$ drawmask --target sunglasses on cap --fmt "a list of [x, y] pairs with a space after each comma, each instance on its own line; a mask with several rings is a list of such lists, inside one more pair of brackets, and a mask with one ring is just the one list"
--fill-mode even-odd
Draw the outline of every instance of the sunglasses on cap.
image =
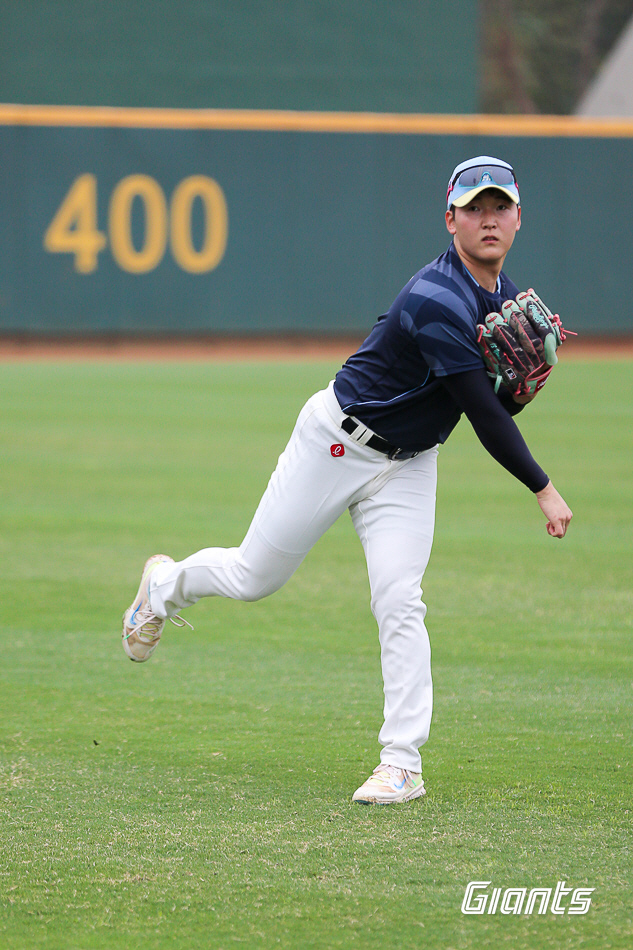
[[513, 185], [519, 187], [513, 169], [495, 165], [477, 165], [460, 172], [451, 182], [447, 192], [447, 202], [451, 193], [456, 187], [471, 188], [486, 184], [502, 186]]

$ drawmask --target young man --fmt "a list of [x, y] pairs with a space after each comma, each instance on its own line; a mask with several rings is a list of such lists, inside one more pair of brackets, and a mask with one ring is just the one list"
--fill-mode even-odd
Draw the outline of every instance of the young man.
[[378, 624], [384, 685], [384, 723], [378, 736], [382, 747], [380, 766], [353, 795], [354, 802], [395, 804], [424, 795], [419, 747], [428, 739], [432, 709], [430, 651], [420, 587], [433, 539], [438, 445], [444, 443], [464, 412], [489, 453], [535, 494], [551, 536], [562, 539], [573, 514], [531, 455], [512, 417], [523, 408], [507, 392], [495, 395], [476, 340], [476, 325], [519, 291], [501, 269], [521, 223], [519, 192], [512, 166], [491, 156], [479, 156], [457, 166], [448, 184], [446, 226], [454, 240], [446, 252], [412, 277], [326, 390], [317, 393], [305, 404], [240, 548], [207, 548], [179, 562], [158, 554], [147, 561], [136, 598], [124, 616], [123, 646], [130, 659], [143, 662], [155, 651], [167, 617], [184, 624], [177, 612], [210, 595], [253, 601], [275, 592], [288, 580], [314, 544], [347, 508], [366, 555], [371, 592], [371, 607]]

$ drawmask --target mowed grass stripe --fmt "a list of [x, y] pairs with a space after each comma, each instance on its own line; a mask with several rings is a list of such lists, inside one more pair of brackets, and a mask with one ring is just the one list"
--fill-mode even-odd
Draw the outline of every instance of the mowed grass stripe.
[[[576, 513], [565, 541], [549, 540], [533, 497], [488, 457], [464, 422], [441, 452], [436, 543], [424, 586], [433, 649], [436, 709], [430, 742], [423, 753], [427, 798], [404, 808], [370, 809], [350, 805], [350, 794], [377, 762], [382, 700], [378, 646], [361, 548], [347, 517], [332, 527], [284, 590], [257, 605], [207, 600], [188, 612], [196, 632], [169, 630], [150, 664], [131, 665], [120, 648], [120, 615], [133, 595], [144, 557], [159, 550], [180, 558], [203, 546], [238, 545], [303, 401], [337, 371], [335, 364], [38, 364], [3, 366], [0, 428], [4, 480], [0, 497], [2, 572], [0, 695], [0, 945], [5, 949], [184, 950], [246, 946], [480, 948], [630, 947], [631, 940], [631, 514], [630, 473], [633, 382], [631, 363], [561, 363], [537, 401], [518, 419], [529, 443]], [[467, 882], [490, 879], [496, 887], [554, 887], [557, 881], [596, 888], [587, 916], [462, 916], [460, 909]]]

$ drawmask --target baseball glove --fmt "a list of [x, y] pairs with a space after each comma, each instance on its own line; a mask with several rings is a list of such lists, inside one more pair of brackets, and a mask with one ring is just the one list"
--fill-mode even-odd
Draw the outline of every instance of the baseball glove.
[[507, 300], [503, 305], [500, 313], [493, 312], [487, 315], [483, 324], [479, 324], [477, 338], [488, 374], [495, 382], [495, 393], [502, 385], [513, 395], [520, 396], [533, 395], [543, 387], [553, 367], [558, 361], [556, 350], [566, 338], [566, 332], [558, 315], [551, 312], [540, 299], [534, 290], [530, 289], [527, 293], [519, 293], [515, 300]]

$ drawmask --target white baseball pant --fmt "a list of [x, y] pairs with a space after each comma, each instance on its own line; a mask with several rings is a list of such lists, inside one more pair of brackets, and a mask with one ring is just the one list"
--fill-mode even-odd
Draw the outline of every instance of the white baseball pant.
[[421, 772], [420, 746], [428, 739], [432, 710], [432, 687], [429, 640], [425, 624], [426, 607], [421, 599], [421, 581], [429, 559], [434, 531], [437, 446], [407, 460], [393, 460], [354, 440], [339, 427], [344, 417], [331, 385], [313, 396], [303, 407], [288, 444], [281, 456], [240, 548], [206, 548], [180, 562], [159, 565], [152, 574], [150, 592], [151, 609], [160, 617], [171, 617], [203, 597], [221, 596], [243, 601], [254, 601], [274, 593], [289, 579], [315, 543], [348, 507], [366, 556], [371, 593], [371, 607], [378, 624], [384, 689], [384, 723], [380, 731], [381, 763]]

